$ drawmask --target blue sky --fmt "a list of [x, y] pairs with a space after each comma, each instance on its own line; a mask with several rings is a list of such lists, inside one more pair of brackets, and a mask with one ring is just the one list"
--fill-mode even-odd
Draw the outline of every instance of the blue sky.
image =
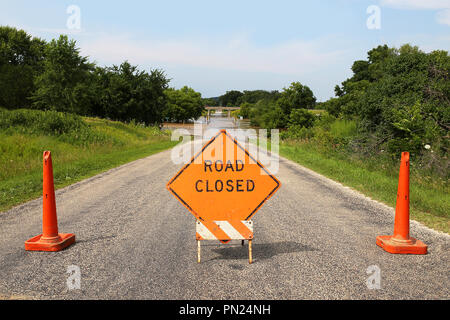
[[[218, 96], [229, 90], [280, 90], [294, 81], [299, 81], [312, 89], [320, 102], [334, 96], [334, 86], [352, 75], [350, 68], [354, 60], [366, 58], [367, 51], [381, 43], [397, 47], [405, 43], [417, 45], [426, 52], [437, 49], [450, 50], [450, 0], [318, 0], [314, 1], [274, 0], [209, 1], [203, 0], [130, 1], [44, 0], [37, 1], [21, 0], [8, 1], [0, 0], [0, 24], [24, 29], [33, 35], [49, 40], [63, 33], [76, 40], [82, 52], [100, 65], [120, 64], [124, 59], [138, 65], [141, 69], [162, 68], [172, 80], [170, 85], [177, 88], [187, 85], [202, 93], [204, 97]], [[68, 13], [67, 8], [75, 4], [80, 10], [80, 29], [69, 29], [66, 24], [73, 12]], [[370, 5], [376, 5], [380, 11], [380, 29], [369, 29], [366, 24], [374, 12], [366, 13]]]

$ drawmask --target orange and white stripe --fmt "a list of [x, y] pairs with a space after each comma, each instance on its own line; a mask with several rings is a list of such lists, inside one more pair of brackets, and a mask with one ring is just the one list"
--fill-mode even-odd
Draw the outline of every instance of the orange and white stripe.
[[224, 243], [226, 243], [232, 240], [249, 240], [253, 239], [253, 222], [251, 221], [229, 220], [231, 221], [197, 221], [196, 226], [196, 240], [218, 240]]

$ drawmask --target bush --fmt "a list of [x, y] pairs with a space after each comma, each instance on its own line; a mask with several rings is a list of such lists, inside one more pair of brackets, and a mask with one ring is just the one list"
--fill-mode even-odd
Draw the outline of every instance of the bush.
[[340, 138], [349, 138], [354, 137], [357, 133], [357, 125], [356, 121], [352, 120], [344, 120], [338, 119], [336, 120], [330, 124], [330, 132], [333, 137]]
[[313, 128], [313, 139], [312, 139], [315, 144], [319, 146], [328, 147], [332, 146], [336, 144], [335, 138], [331, 135], [330, 131], [325, 128], [317, 126]]
[[52, 111], [41, 111], [22, 109], [12, 111], [0, 110], [0, 129], [7, 129], [13, 127], [19, 127], [31, 133], [41, 133], [47, 135], [60, 135], [85, 129], [87, 125], [80, 116]]
[[309, 112], [305, 109], [293, 109], [290, 114], [289, 118], [288, 127], [297, 126], [308, 128], [312, 127], [313, 126], [316, 119], [316, 116], [310, 112]]
[[240, 109], [238, 113], [238, 115], [243, 117], [244, 119], [248, 119], [250, 116], [250, 112], [253, 105], [247, 102], [243, 102], [245, 103], [241, 104]]
[[286, 130], [281, 132], [280, 136], [282, 140], [290, 139], [294, 139], [301, 140], [308, 139], [313, 137], [313, 131], [305, 127], [298, 125], [292, 125]]
[[23, 133], [47, 136], [57, 136], [61, 140], [73, 144], [85, 144], [90, 143], [103, 142], [107, 140], [106, 136], [98, 132], [94, 132], [86, 122], [80, 116], [72, 114], [53, 111], [45, 111], [21, 109], [10, 111], [4, 109], [0, 109], [0, 130], [9, 133], [19, 132]]
[[287, 118], [282, 109], [271, 101], [267, 100], [259, 100], [250, 110], [250, 122], [252, 126], [258, 126], [262, 128], [269, 129], [276, 129], [285, 128], [287, 123]]

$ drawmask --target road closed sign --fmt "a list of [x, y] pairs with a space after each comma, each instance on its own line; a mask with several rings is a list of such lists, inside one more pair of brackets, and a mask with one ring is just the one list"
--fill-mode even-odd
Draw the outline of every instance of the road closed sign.
[[171, 179], [167, 185], [168, 190], [199, 220], [212, 221], [249, 220], [261, 207], [280, 187], [280, 182], [259, 162], [240, 145], [237, 140], [228, 134], [225, 130], [221, 131], [203, 146], [202, 150]]
[[[248, 221], [280, 187], [280, 182], [255, 158], [230, 135], [225, 130], [221, 130], [208, 142], [204, 145], [200, 152], [193, 157], [167, 184], [168, 190], [204, 225], [196, 231], [198, 240], [200, 230], [207, 231], [221, 241], [226, 242], [232, 239], [237, 239], [229, 233], [236, 233], [245, 234], [240, 239], [250, 239], [253, 229], [246, 228], [247, 224], [238, 222]], [[220, 225], [225, 226], [230, 230], [230, 226], [235, 226], [233, 231], [228, 232]]]

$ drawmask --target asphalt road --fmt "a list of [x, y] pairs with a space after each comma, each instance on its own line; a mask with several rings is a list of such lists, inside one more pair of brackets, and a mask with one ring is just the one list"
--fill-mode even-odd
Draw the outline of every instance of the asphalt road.
[[[282, 184], [281, 188], [254, 217], [255, 237], [253, 244], [254, 263], [249, 266], [247, 246], [241, 247], [239, 240], [225, 245], [215, 242], [204, 243], [202, 247], [202, 264], [197, 264], [197, 250], [195, 238], [195, 218], [166, 190], [165, 185], [181, 166], [171, 163], [170, 150], [125, 165], [58, 191], [56, 197], [60, 232], [76, 233], [77, 243], [64, 251], [53, 253], [24, 251], [24, 240], [41, 233], [42, 199], [34, 200], [0, 215], [0, 297], [48, 299], [450, 299], [449, 259], [450, 237], [427, 228], [415, 222], [411, 222], [411, 234], [429, 245], [429, 253], [423, 256], [390, 254], [375, 245], [376, 236], [392, 234], [394, 210], [283, 158], [280, 159], [280, 170], [276, 175]], [[67, 284], [67, 267], [77, 265], [81, 272], [81, 289], [69, 290]], [[367, 267], [376, 265], [380, 269], [381, 289], [368, 289], [366, 282], [370, 275]]]

